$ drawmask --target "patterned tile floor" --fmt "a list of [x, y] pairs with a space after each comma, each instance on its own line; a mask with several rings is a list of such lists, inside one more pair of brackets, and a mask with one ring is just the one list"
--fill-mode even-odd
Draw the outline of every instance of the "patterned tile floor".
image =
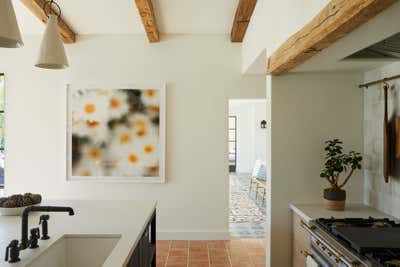
[[258, 222], [253, 221], [239, 222], [241, 223], [231, 222], [229, 224], [229, 230], [232, 238], [265, 238], [265, 234], [266, 224], [265, 220], [266, 214], [266, 203], [262, 199], [261, 189], [258, 191], [260, 192], [257, 201], [255, 198], [255, 188], [249, 193], [249, 174], [240, 174], [230, 173], [230, 192], [237, 192], [244, 193], [248, 197], [250, 201], [254, 202], [258, 207], [262, 214], [264, 218], [256, 221]]
[[265, 239], [232, 239], [224, 241], [223, 240], [215, 241], [157, 241], [157, 267], [266, 267], [266, 243]]

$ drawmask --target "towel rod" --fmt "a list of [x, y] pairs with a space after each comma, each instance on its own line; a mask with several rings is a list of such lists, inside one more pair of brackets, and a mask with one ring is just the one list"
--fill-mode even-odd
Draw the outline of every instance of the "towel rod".
[[362, 87], [368, 88], [368, 86], [381, 83], [400, 78], [400, 74], [398, 75], [397, 75], [385, 78], [378, 80], [372, 81], [367, 83], [361, 84], [357, 87], [362, 88], [364, 88]]

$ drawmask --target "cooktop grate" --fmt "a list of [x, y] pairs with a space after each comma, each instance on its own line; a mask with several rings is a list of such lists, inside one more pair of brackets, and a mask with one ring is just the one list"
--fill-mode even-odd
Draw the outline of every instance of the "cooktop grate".
[[316, 220], [316, 223], [323, 229], [331, 235], [345, 247], [357, 253], [366, 257], [372, 261], [377, 263], [377, 266], [391, 267], [400, 266], [400, 224], [392, 220], [386, 218], [380, 219], [370, 217], [366, 219], [360, 218], [352, 218], [338, 219], [332, 218], [326, 219], [322, 218]]

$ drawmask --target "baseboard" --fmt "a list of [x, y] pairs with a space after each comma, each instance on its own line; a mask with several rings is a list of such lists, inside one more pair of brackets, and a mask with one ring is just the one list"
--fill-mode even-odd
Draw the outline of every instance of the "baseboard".
[[229, 232], [222, 232], [224, 231], [218, 232], [201, 231], [195, 232], [173, 231], [158, 231], [157, 234], [157, 239], [160, 240], [227, 240], [231, 237], [230, 236]]

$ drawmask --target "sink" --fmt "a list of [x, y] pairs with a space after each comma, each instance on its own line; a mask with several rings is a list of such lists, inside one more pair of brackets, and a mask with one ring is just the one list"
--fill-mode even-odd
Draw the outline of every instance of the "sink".
[[28, 264], [25, 266], [34, 267], [94, 267], [101, 266], [105, 261], [112, 251], [121, 237], [120, 235], [64, 235], [46, 249], [39, 256], [35, 258]]

